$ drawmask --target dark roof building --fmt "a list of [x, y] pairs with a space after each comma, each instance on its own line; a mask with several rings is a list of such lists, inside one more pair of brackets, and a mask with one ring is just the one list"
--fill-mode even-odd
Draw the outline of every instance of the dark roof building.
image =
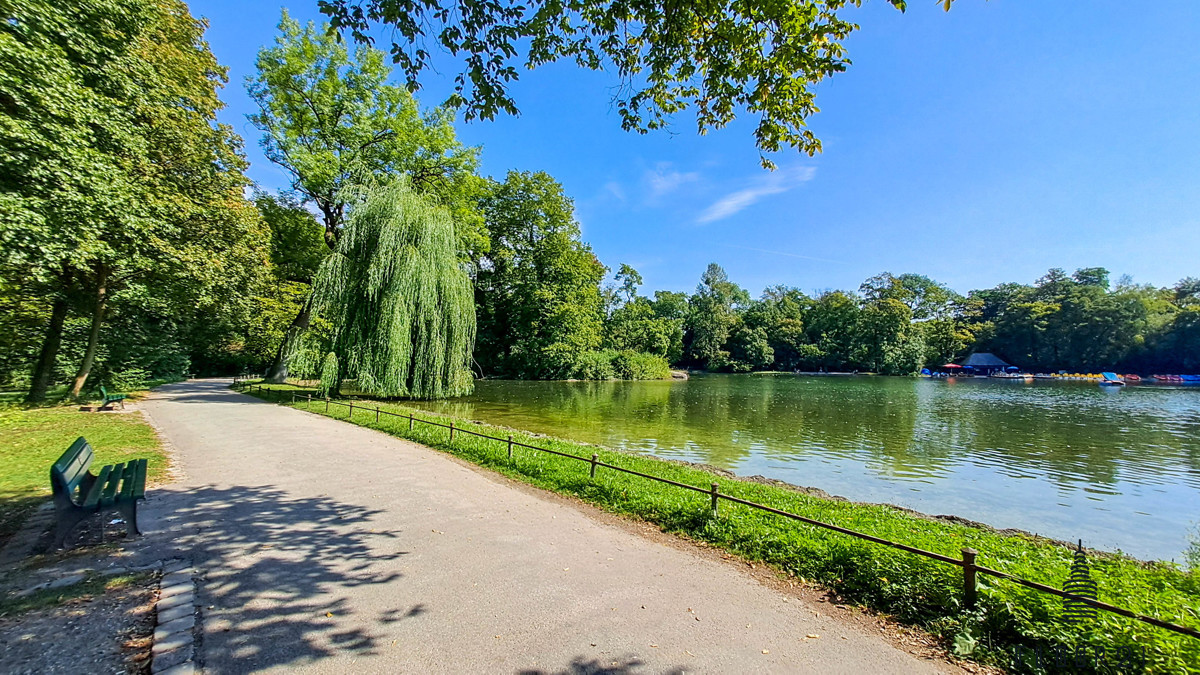
[[1010, 364], [991, 353], [975, 353], [966, 358], [961, 365], [973, 368], [977, 371], [986, 372], [1004, 369], [1010, 367]]

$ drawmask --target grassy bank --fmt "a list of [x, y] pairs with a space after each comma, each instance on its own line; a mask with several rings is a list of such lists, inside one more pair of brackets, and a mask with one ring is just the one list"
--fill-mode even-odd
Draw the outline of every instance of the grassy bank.
[[50, 496], [49, 468], [77, 437], [84, 436], [95, 450], [94, 467], [137, 458], [149, 458], [148, 479], [152, 481], [164, 475], [167, 461], [157, 435], [139, 413], [125, 414], [82, 412], [76, 406], [48, 408], [11, 408], [0, 411], [0, 456], [3, 460], [3, 469], [0, 473], [0, 546], [18, 529], [29, 513]]
[[[956, 558], [965, 546], [978, 550], [980, 564], [1061, 589], [1070, 574], [1072, 551], [1051, 542], [931, 519], [888, 506], [866, 505], [817, 497], [789, 488], [728, 478], [696, 467], [435, 415], [388, 402], [361, 401], [352, 422], [434, 447], [530, 484], [574, 496], [611, 511], [655, 523], [664, 530], [714, 544], [750, 560], [768, 563], [785, 573], [825, 585], [850, 601], [883, 611], [945, 637], [959, 653], [1017, 670], [1053, 670], [1054, 651], [1084, 654], [1081, 672], [1132, 672], [1121, 658], [1145, 658], [1145, 669], [1152, 672], [1186, 672], [1200, 662], [1200, 641], [1107, 613], [1074, 625], [1066, 621], [1061, 599], [1004, 581], [981, 576], [977, 609], [963, 611], [961, 569], [821, 528], [804, 525], [755, 509], [722, 502], [719, 517], [710, 518], [707, 496], [603, 468], [590, 480], [587, 463], [520, 448], [508, 459], [506, 443], [459, 433], [451, 445], [448, 430], [417, 423], [410, 432], [408, 420], [383, 415], [377, 424], [373, 407], [476, 431], [585, 458], [595, 453], [606, 463], [703, 488], [718, 482], [721, 493]], [[1097, 555], [1090, 558], [1098, 599], [1174, 623], [1200, 629], [1200, 576], [1163, 563], [1146, 563], [1118, 556]], [[311, 411], [345, 419], [347, 408], [315, 402]], [[1042, 665], [1034, 664], [1032, 655], [1041, 647]], [[285, 392], [296, 387], [277, 386]]]

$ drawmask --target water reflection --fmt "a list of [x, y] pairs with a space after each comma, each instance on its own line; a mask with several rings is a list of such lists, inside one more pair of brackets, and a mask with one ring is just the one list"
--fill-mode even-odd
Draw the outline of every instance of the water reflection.
[[709, 375], [681, 382], [536, 382], [482, 381], [471, 398], [423, 405], [444, 412], [608, 446], [712, 464], [745, 475], [760, 474], [862, 500], [896, 503], [932, 513], [951, 513], [1005, 527], [1015, 527], [1147, 557], [1173, 558], [1186, 548], [1186, 532], [1200, 515], [1200, 390], [1134, 387], [1114, 392], [1086, 383], [811, 377]]

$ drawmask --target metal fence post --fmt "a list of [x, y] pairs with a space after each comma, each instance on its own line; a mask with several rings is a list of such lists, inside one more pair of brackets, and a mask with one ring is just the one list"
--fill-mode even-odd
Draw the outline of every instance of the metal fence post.
[[413, 414], [410, 412], [408, 416], [409, 418], [409, 431], [413, 431], [413, 422], [414, 424]]
[[349, 404], [349, 410], [347, 420], [352, 419], [353, 411], [354, 410], [353, 401], [351, 400]]
[[507, 439], [507, 447], [508, 459], [511, 460], [513, 451], [513, 444], [512, 435], [510, 434]]
[[711, 483], [711, 517], [715, 519], [718, 515], [719, 485], [716, 483]]
[[449, 425], [449, 441], [451, 445], [453, 443], [455, 427], [452, 420]]
[[306, 410], [311, 410], [311, 398], [312, 400], [311, 394], [307, 394], [306, 397], [307, 401], [306, 402]]
[[970, 610], [974, 608], [977, 600], [976, 577], [976, 567], [975, 562], [977, 551], [970, 548], [964, 548], [961, 550], [963, 561], [964, 599], [964, 605], [966, 609]]
[[375, 423], [378, 424], [379, 422], [380, 410], [378, 406], [378, 404], [375, 408]]
[[329, 409], [329, 399], [327, 396], [325, 399], [325, 413], [328, 413]]
[[590, 477], [594, 480], [597, 466], [597, 461], [598, 455], [594, 452], [591, 457]]

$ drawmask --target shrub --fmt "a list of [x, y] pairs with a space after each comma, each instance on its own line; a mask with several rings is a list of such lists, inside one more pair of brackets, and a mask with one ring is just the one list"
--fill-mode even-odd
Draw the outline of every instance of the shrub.
[[612, 361], [612, 369], [617, 377], [624, 379], [635, 380], [664, 379], [671, 377], [669, 365], [663, 356], [654, 354], [625, 350], [616, 354]]

